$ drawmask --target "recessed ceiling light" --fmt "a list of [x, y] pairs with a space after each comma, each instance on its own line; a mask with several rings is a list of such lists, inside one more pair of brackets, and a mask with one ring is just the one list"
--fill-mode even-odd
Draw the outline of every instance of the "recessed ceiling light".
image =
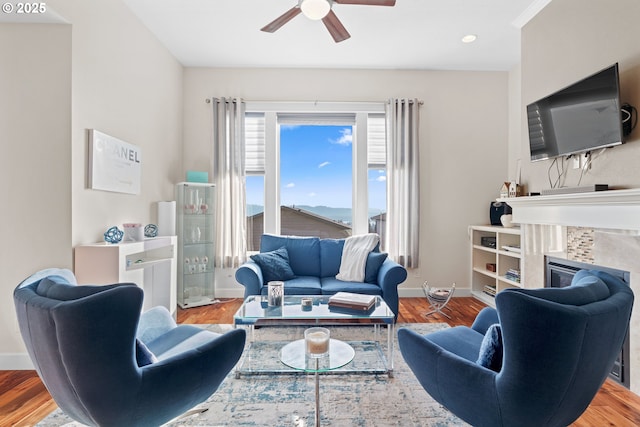
[[469, 34], [467, 35], [466, 35], [460, 40], [464, 43], [471, 43], [477, 40], [477, 36], [473, 34]]

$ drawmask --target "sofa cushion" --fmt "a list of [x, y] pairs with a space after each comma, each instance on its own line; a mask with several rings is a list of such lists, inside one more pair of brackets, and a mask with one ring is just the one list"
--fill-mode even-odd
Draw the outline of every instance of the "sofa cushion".
[[280, 236], [268, 234], [264, 234], [261, 239], [260, 252], [269, 252], [284, 247], [287, 249], [289, 257], [289, 264], [295, 276], [313, 276], [320, 277], [320, 238], [314, 237]]
[[476, 362], [479, 365], [497, 372], [501, 371], [503, 358], [503, 345], [501, 328], [499, 324], [493, 324], [487, 329], [480, 347], [478, 358]]
[[375, 252], [371, 252], [368, 256], [366, 263], [365, 270], [365, 276], [364, 281], [368, 283], [377, 283], [378, 273], [379, 269], [387, 258], [388, 254], [386, 253]]
[[370, 283], [357, 282], [341, 281], [333, 277], [326, 277], [321, 279], [322, 289], [322, 295], [332, 295], [339, 291], [371, 295], [382, 295], [382, 290], [379, 285]]
[[321, 239], [320, 242], [321, 270], [320, 277], [334, 277], [338, 274], [340, 267], [343, 247], [345, 240], [343, 239]]
[[290, 280], [296, 277], [289, 264], [289, 258], [287, 249], [283, 247], [269, 252], [267, 252], [251, 255], [250, 258], [260, 266], [265, 284], [271, 281], [285, 281]]
[[[322, 295], [320, 278], [312, 276], [298, 276], [295, 278], [284, 282], [284, 289], [285, 295]], [[261, 290], [261, 295], [268, 295], [268, 287], [264, 286]]]

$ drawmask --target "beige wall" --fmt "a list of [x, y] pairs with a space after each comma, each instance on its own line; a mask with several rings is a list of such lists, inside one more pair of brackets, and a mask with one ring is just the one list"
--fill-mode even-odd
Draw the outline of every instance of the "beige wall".
[[71, 28], [67, 25], [30, 25], [0, 24], [0, 177], [2, 182], [0, 200], [0, 233], [3, 243], [0, 247], [0, 270], [3, 276], [0, 287], [0, 362], [6, 362], [11, 366], [23, 367], [19, 354], [24, 348], [19, 334], [12, 296], [15, 286], [34, 271], [53, 266], [72, 268], [71, 241], [71, 60]]
[[[552, 2], [523, 28], [521, 40], [522, 46], [521, 70], [513, 71], [521, 74], [521, 98], [519, 118], [512, 119], [512, 124], [521, 128], [520, 138], [511, 139], [510, 166], [518, 158], [522, 158], [523, 177], [531, 192], [549, 188], [547, 172], [551, 161], [529, 162], [528, 134], [524, 117], [526, 105], [548, 94], [617, 62], [620, 67], [621, 101], [640, 108], [640, 46], [637, 41], [640, 36], [638, 21], [640, 14], [640, 2], [632, 0], [563, 0]], [[602, 183], [616, 186], [631, 187], [640, 187], [640, 170], [637, 165], [640, 152], [640, 129], [636, 129], [627, 140], [627, 144], [609, 149], [594, 161], [592, 169], [584, 176], [580, 185]], [[578, 186], [579, 170], [570, 169], [566, 181], [566, 186]]]
[[[182, 160], [181, 138], [182, 130], [182, 67], [159, 41], [147, 30], [121, 1], [105, 0], [86, 2], [73, 2], [59, 0], [51, 2], [51, 6], [72, 24], [73, 52], [72, 166], [73, 170], [73, 245], [100, 241], [105, 230], [111, 226], [131, 222], [147, 223], [156, 221], [156, 201], [175, 199], [173, 184], [182, 180], [181, 164]], [[95, 129], [140, 147], [142, 152], [142, 181], [140, 196], [92, 190], [86, 188], [87, 146], [87, 129]]]
[[[216, 69], [186, 68], [184, 82], [184, 169], [210, 170], [211, 110], [205, 99], [212, 96], [238, 96], [250, 101], [344, 101], [381, 102], [391, 97], [416, 97], [422, 100], [420, 129], [421, 135], [420, 159], [421, 165], [421, 267], [411, 272], [400, 293], [421, 295], [420, 286], [425, 279], [436, 285], [449, 285], [455, 281], [460, 289], [469, 288], [469, 257], [467, 233], [468, 224], [488, 223], [489, 202], [495, 198], [507, 173], [508, 97], [508, 74], [504, 72], [396, 71], [350, 70], [238, 69]], [[235, 282], [232, 269], [218, 272], [216, 285], [218, 296], [236, 296], [241, 288]]]
[[[17, 329], [11, 293], [18, 281], [44, 267], [72, 267], [73, 247], [79, 244], [97, 242], [108, 227], [126, 222], [156, 222], [156, 201], [174, 199], [174, 184], [182, 179], [182, 67], [121, 1], [105, 0], [80, 1], [52, 0], [46, 4], [64, 18], [70, 25], [0, 24], [0, 76], [2, 120], [7, 119], [7, 126], [0, 126], [3, 189], [2, 202], [3, 252], [0, 258], [4, 273], [0, 288], [3, 296], [0, 300], [0, 369], [17, 369], [27, 358]], [[142, 154], [142, 186], [140, 195], [130, 195], [86, 189], [87, 129], [96, 129], [141, 147]]]

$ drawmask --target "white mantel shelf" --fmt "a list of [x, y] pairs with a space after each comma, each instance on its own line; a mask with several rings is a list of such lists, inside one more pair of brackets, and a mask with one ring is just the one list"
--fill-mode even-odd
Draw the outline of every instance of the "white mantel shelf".
[[574, 226], [626, 230], [640, 230], [640, 188], [636, 189], [612, 190], [595, 192], [509, 198], [498, 198], [513, 208], [513, 222], [521, 224], [534, 224]]

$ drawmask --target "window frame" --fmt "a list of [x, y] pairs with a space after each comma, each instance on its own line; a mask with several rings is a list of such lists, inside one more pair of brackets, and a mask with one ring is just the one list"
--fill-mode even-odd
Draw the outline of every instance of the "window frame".
[[369, 233], [368, 173], [369, 169], [367, 146], [368, 131], [367, 122], [369, 114], [385, 114], [385, 106], [383, 102], [371, 103], [363, 102], [359, 103], [353, 102], [258, 102], [246, 101], [246, 114], [260, 113], [264, 114], [265, 127], [264, 214], [264, 233], [280, 234], [280, 140], [280, 124], [278, 120], [278, 115], [302, 116], [325, 115], [355, 115], [355, 122], [353, 126], [352, 163], [352, 233], [355, 235]]

